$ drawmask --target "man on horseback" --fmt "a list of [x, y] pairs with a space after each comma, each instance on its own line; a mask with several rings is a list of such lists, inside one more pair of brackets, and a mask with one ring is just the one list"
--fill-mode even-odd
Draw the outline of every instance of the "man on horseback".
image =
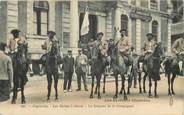
[[147, 36], [147, 41], [143, 43], [143, 49], [142, 47], [143, 51], [143, 54], [145, 58], [144, 57], [145, 62], [146, 62], [148, 58], [152, 53], [155, 47], [156, 43], [154, 39], [154, 37], [152, 33], [149, 33], [145, 36]]
[[127, 75], [130, 75], [131, 71], [132, 59], [130, 55], [129, 54], [130, 51], [129, 51], [131, 47], [129, 40], [130, 39], [126, 36], [125, 32], [126, 34], [126, 30], [122, 29], [121, 31], [120, 29], [121, 36], [120, 40], [118, 42], [118, 49], [120, 54], [123, 58], [125, 63], [128, 67], [127, 71]]
[[[27, 44], [27, 42], [25, 38], [19, 36], [19, 34], [21, 31], [17, 29], [13, 29], [11, 32], [11, 33], [13, 36], [14, 37], [10, 39], [7, 45], [9, 49], [9, 53], [12, 60], [13, 66], [16, 60], [15, 57], [16, 59], [16, 54], [18, 50], [18, 45], [23, 44]], [[24, 84], [26, 84], [28, 80], [27, 76], [24, 76]]]
[[172, 47], [172, 51], [174, 55], [172, 56], [174, 56], [173, 59], [173, 64], [178, 64], [179, 62], [179, 74], [181, 71], [183, 66], [184, 60], [184, 32], [182, 36], [182, 37], [175, 41]]
[[52, 44], [54, 43], [52, 42], [58, 42], [57, 38], [55, 37], [56, 33], [53, 31], [48, 31], [48, 38], [50, 38], [46, 40], [42, 46], [43, 49], [46, 50], [46, 53], [50, 52]]
[[[53, 31], [48, 31], [48, 39], [46, 40], [45, 41], [43, 45], [42, 44], [42, 49], [45, 50], [46, 50], [46, 52], [41, 58], [41, 59], [44, 63], [46, 61], [46, 57], [51, 50], [51, 48], [53, 43], [57, 43], [58, 46], [58, 41], [56, 37], [55, 38], [56, 33]], [[42, 67], [42, 70], [44, 70], [45, 66], [44, 68], [44, 64]], [[60, 53], [59, 50], [58, 52]]]

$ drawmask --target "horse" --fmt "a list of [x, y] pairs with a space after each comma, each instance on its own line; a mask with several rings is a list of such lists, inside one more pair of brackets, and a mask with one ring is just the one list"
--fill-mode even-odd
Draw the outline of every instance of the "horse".
[[164, 54], [161, 42], [160, 42], [156, 44], [155, 49], [154, 49], [152, 54], [148, 57], [145, 63], [146, 65], [148, 75], [149, 81], [149, 93], [148, 97], [151, 98], [152, 98], [151, 90], [152, 84], [152, 79], [155, 83], [154, 92], [154, 97], [157, 98], [158, 98], [157, 89], [157, 83], [160, 79], [160, 65], [162, 61], [162, 58]]
[[115, 78], [115, 81], [116, 89], [114, 97], [113, 97], [114, 99], [118, 97], [118, 75], [120, 75], [122, 80], [122, 85], [121, 89], [119, 93], [122, 94], [124, 91], [124, 100], [127, 100], [127, 95], [125, 89], [125, 75], [127, 71], [127, 67], [122, 56], [119, 53], [117, 46], [117, 44], [109, 44], [108, 53], [110, 57], [111, 61], [111, 67], [113, 71], [113, 74]]
[[[164, 62], [165, 68], [165, 75], [168, 79], [168, 95], [172, 95], [171, 94], [175, 95], [175, 92], [173, 87], [174, 81], [176, 77], [180, 72], [179, 67], [179, 65], [176, 60], [173, 60], [175, 59], [171, 56], [167, 56]], [[180, 54], [182, 55], [176, 55], [178, 56], [174, 58], [181, 58], [179, 57], [183, 58], [184, 56], [184, 54]], [[172, 74], [172, 78], [171, 76]]]
[[[61, 64], [61, 58], [59, 50], [58, 42], [57, 41], [53, 41], [55, 42], [52, 42], [50, 51], [46, 54], [45, 53], [45, 57], [46, 55], [45, 60], [41, 60], [42, 64], [46, 65], [45, 66], [45, 68], [47, 79], [48, 84], [47, 89], [48, 91], [47, 96], [47, 100], [50, 100], [51, 89], [52, 83], [52, 77], [54, 78], [54, 82], [55, 96], [55, 100], [58, 100], [58, 88], [57, 90], [58, 82], [58, 77], [59, 79], [58, 70], [58, 65]], [[45, 58], [40, 58], [43, 59]]]
[[100, 87], [101, 77], [104, 72], [105, 65], [104, 61], [104, 57], [100, 50], [101, 49], [97, 46], [94, 46], [91, 51], [92, 53], [91, 58], [92, 56], [91, 61], [91, 72], [92, 80], [91, 89], [90, 98], [91, 98], [95, 97], [93, 96], [94, 80], [94, 79], [96, 75], [97, 88], [96, 92], [98, 93], [98, 99], [102, 98], [101, 97], [100, 92]]
[[29, 69], [29, 60], [27, 56], [27, 50], [28, 44], [22, 43], [20, 44], [18, 44], [17, 51], [16, 53], [12, 54], [12, 58], [13, 66], [13, 74], [14, 72], [13, 81], [14, 86], [13, 89], [13, 95], [12, 102], [10, 103], [15, 104], [16, 102], [18, 90], [19, 86], [21, 89], [21, 102], [22, 104], [26, 103], [25, 97], [24, 94], [24, 87], [27, 81], [28, 81], [27, 76], [26, 76]]

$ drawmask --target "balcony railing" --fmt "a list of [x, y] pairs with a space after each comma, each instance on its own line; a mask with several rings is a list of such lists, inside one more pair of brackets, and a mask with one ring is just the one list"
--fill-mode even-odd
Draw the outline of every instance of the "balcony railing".
[[158, 3], [156, 2], [151, 2], [150, 5], [150, 9], [157, 10], [158, 10]]

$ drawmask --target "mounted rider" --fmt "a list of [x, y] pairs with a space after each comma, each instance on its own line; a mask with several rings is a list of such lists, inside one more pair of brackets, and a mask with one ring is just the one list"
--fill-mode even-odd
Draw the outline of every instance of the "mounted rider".
[[[9, 50], [9, 54], [12, 60], [13, 66], [14, 67], [15, 67], [16, 57], [16, 56], [18, 49], [18, 45], [21, 44], [26, 44], [27, 45], [28, 44], [25, 38], [24, 37], [20, 37], [19, 34], [21, 31], [17, 29], [13, 29], [12, 31], [11, 29], [11, 33], [13, 37], [9, 39], [9, 42], [8, 40], [7, 46]], [[23, 80], [24, 78], [24, 84], [26, 84], [28, 80], [27, 76], [24, 76]], [[16, 70], [15, 72], [14, 70], [14, 76], [15, 74]]]
[[120, 55], [122, 56], [126, 65], [128, 66], [127, 75], [130, 75], [132, 62], [132, 59], [130, 55], [130, 51], [131, 45], [129, 39], [126, 35], [126, 30], [124, 29], [122, 29], [120, 30], [121, 36], [120, 40], [117, 41], [119, 42], [115, 44], [117, 44]]
[[58, 41], [56, 37], [55, 38], [56, 33], [53, 31], [48, 31], [48, 39], [46, 40], [45, 41], [43, 45], [42, 44], [42, 49], [46, 50], [46, 53], [48, 53], [52, 50], [51, 49], [53, 43], [58, 43]]
[[152, 54], [154, 49], [156, 45], [156, 40], [155, 42], [154, 35], [151, 33], [149, 33], [145, 36], [147, 36], [147, 42], [146, 40], [143, 44], [142, 50], [143, 48], [143, 55], [146, 57], [143, 59], [147, 60], [150, 55]]
[[173, 57], [174, 55], [173, 59], [173, 61], [174, 59], [173, 64], [179, 64], [180, 73], [181, 71], [183, 66], [184, 60], [184, 34], [183, 32], [182, 37], [175, 41], [172, 47]]
[[10, 52], [8, 53], [13, 54], [17, 52], [18, 43], [19, 44], [23, 43], [27, 44], [27, 42], [25, 38], [23, 37], [19, 37], [19, 34], [21, 31], [17, 29], [13, 29], [11, 32], [11, 33], [13, 36], [14, 37], [9, 39], [11, 40], [9, 40], [7, 45], [9, 49]]

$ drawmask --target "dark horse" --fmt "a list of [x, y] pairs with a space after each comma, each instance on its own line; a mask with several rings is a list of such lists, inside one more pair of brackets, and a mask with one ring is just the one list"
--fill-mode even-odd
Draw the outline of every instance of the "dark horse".
[[104, 58], [104, 57], [101, 52], [98, 46], [94, 46], [96, 47], [93, 47], [91, 51], [92, 53], [91, 58], [92, 56], [91, 63], [91, 68], [92, 84], [90, 98], [93, 98], [93, 93], [94, 83], [94, 79], [96, 75], [97, 89], [98, 96], [99, 100], [101, 98], [100, 91], [100, 87], [101, 77], [104, 72], [105, 65]]
[[122, 80], [122, 86], [120, 92], [121, 95], [124, 91], [124, 99], [127, 100], [127, 95], [125, 89], [125, 74], [127, 70], [127, 68], [123, 58], [119, 53], [117, 46], [117, 44], [109, 44], [108, 53], [111, 59], [111, 67], [113, 71], [113, 74], [115, 77], [116, 90], [115, 94], [113, 98], [117, 98], [118, 96], [118, 75], [120, 75]]
[[[174, 82], [174, 81], [176, 77], [180, 72], [179, 70], [179, 66], [177, 62], [179, 62], [176, 60], [180, 58], [180, 57], [183, 58], [184, 56], [184, 54], [180, 54], [182, 55], [176, 55], [178, 56], [174, 58], [178, 58], [176, 59], [172, 58], [174, 57], [169, 56], [165, 59], [164, 63], [165, 67], [165, 74], [167, 78], [168, 76], [168, 95], [174, 94], [173, 95], [175, 94], [173, 86]], [[172, 78], [171, 76], [172, 74]]]
[[[51, 48], [50, 52], [49, 52], [43, 56], [45, 56], [45, 58], [42, 57], [41, 60], [42, 64], [44, 64], [46, 68], [46, 72], [48, 85], [47, 87], [48, 89], [47, 100], [50, 100], [50, 96], [52, 83], [52, 75], [54, 79], [55, 97], [56, 101], [58, 98], [58, 92], [57, 88], [58, 82], [58, 65], [60, 64], [61, 58], [59, 54], [60, 54], [59, 50], [58, 43], [57, 41], [54, 41], [51, 46]], [[46, 60], [43, 60], [44, 59]]]
[[157, 83], [159, 79], [160, 81], [160, 65], [162, 61], [162, 57], [164, 53], [163, 50], [161, 43], [157, 43], [155, 48], [152, 54], [151, 54], [143, 65], [146, 64], [147, 71], [149, 80], [149, 97], [152, 97], [151, 91], [152, 83], [152, 79], [155, 83], [154, 92], [154, 97], [157, 98], [158, 98], [157, 89]]
[[24, 94], [24, 87], [27, 81], [27, 77], [26, 75], [29, 69], [29, 61], [27, 57], [27, 44], [21, 43], [23, 44], [19, 44], [17, 48], [18, 51], [16, 53], [12, 54], [12, 59], [14, 72], [13, 81], [14, 85], [13, 89], [13, 93], [12, 104], [15, 104], [16, 102], [18, 90], [19, 86], [21, 89], [21, 103], [26, 103], [25, 97]]

